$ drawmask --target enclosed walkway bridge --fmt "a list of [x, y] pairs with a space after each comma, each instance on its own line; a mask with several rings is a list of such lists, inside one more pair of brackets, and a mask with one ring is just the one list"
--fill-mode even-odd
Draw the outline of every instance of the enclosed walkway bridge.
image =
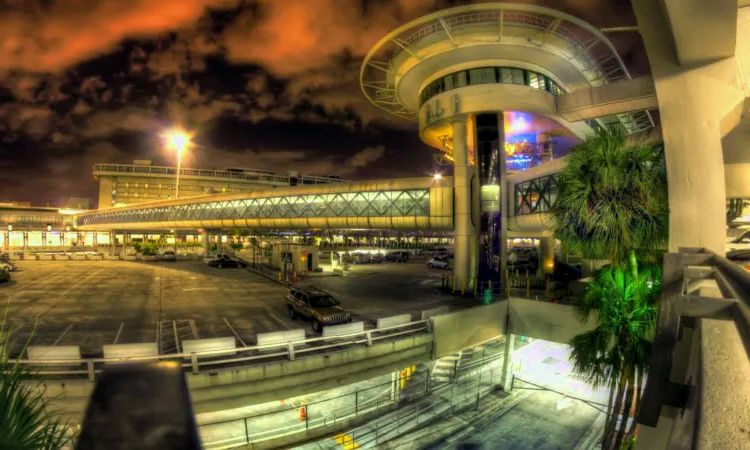
[[[82, 213], [76, 217], [76, 226], [79, 231], [202, 229], [265, 228], [286, 229], [382, 229], [405, 230], [454, 230], [454, 198], [452, 177], [435, 178], [425, 177], [280, 188], [227, 195], [213, 195], [173, 200], [143, 203]], [[556, 174], [564, 160], [552, 162], [508, 178], [512, 196], [509, 225], [511, 233], [548, 233], [548, 221], [545, 217], [557, 196]]]

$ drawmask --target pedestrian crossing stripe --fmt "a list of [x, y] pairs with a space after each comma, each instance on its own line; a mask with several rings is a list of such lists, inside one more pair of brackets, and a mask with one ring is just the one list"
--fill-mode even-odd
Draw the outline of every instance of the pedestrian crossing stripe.
[[360, 445], [356, 443], [350, 435], [346, 434], [341, 434], [334, 436], [334, 440], [345, 450], [350, 450], [359, 449]]

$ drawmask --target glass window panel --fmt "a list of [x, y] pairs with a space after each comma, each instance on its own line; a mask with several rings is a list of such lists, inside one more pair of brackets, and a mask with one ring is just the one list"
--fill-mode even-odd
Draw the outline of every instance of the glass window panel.
[[529, 85], [530, 87], [538, 89], [542, 87], [540, 83], [540, 79], [539, 75], [533, 72], [529, 72]]
[[500, 68], [500, 82], [504, 84], [513, 84], [512, 73], [512, 69], [508, 68]]
[[469, 71], [470, 83], [472, 85], [494, 83], [496, 83], [495, 72], [494, 68], [482, 68], [480, 69], [473, 69]]
[[457, 87], [462, 87], [467, 86], [467, 72], [465, 71], [461, 71], [456, 74], [457, 79], [456, 84]]
[[522, 69], [511, 69], [512, 77], [512, 82], [513, 84], [524, 85], [525, 83], [524, 77], [524, 73]]
[[447, 75], [449, 76], [444, 77], [444, 81], [445, 89], [446, 91], [454, 89], [454, 77], [451, 75]]

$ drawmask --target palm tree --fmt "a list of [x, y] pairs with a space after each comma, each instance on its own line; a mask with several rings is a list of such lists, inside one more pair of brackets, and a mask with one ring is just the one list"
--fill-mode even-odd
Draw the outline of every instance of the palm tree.
[[608, 386], [612, 391], [603, 449], [618, 448], [632, 439], [636, 423], [618, 425], [618, 418], [624, 404], [628, 414], [634, 402], [637, 411], [640, 406], [640, 397], [651, 351], [661, 279], [658, 253], [667, 245], [669, 225], [668, 195], [663, 145], [648, 144], [641, 141], [629, 143], [622, 128], [601, 129], [587, 138], [574, 149], [558, 179], [559, 196], [551, 211], [555, 236], [562, 243], [563, 251], [576, 251], [590, 259], [608, 259], [613, 264], [595, 275], [584, 296], [576, 301], [575, 308], [580, 318], [585, 321], [596, 312], [597, 328], [571, 339], [573, 370], [595, 387]]
[[567, 165], [560, 174], [558, 180], [559, 192], [557, 200], [551, 210], [555, 237], [560, 240], [564, 251], [576, 251], [591, 259], [607, 259], [617, 265], [627, 264], [637, 276], [637, 257], [639, 253], [643, 255], [663, 249], [667, 245], [669, 226], [668, 192], [663, 145], [638, 142], [629, 145], [623, 129], [619, 127], [602, 129], [588, 137], [571, 152]]
[[[27, 366], [20, 363], [21, 355], [13, 359], [10, 355], [11, 347], [8, 338], [10, 334], [6, 328], [8, 308], [0, 325], [0, 337], [3, 341], [0, 347], [0, 449], [29, 450], [58, 450], [69, 444], [72, 437], [69, 432], [69, 427], [54, 417], [48, 409], [48, 401], [45, 397], [44, 387], [41, 382], [29, 384], [25, 382], [33, 373]], [[24, 353], [29, 343], [27, 340], [20, 354]]]

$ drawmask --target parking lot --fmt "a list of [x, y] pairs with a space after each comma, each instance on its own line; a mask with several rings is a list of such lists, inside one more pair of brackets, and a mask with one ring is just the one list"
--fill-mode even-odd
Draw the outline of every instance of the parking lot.
[[[5, 330], [13, 332], [11, 341], [18, 345], [31, 336], [33, 345], [80, 345], [83, 356], [100, 356], [102, 344], [156, 342], [160, 324], [164, 335], [174, 336], [176, 330], [180, 340], [187, 339], [236, 336], [238, 344], [254, 345], [256, 333], [304, 328], [309, 337], [315, 336], [308, 322], [292, 321], [287, 314], [284, 287], [246, 269], [214, 269], [198, 261], [161, 262], [94, 261], [20, 261], [10, 283], [0, 285], [0, 296], [8, 306], [8, 323]], [[413, 261], [405, 264], [389, 263], [356, 267], [344, 276], [323, 277], [301, 282], [329, 289], [353, 315], [355, 321], [364, 319], [371, 327], [379, 317], [411, 313], [416, 320], [422, 310], [450, 304], [452, 308], [473, 305], [468, 301], [439, 293], [442, 271], [428, 269], [423, 261]]]

